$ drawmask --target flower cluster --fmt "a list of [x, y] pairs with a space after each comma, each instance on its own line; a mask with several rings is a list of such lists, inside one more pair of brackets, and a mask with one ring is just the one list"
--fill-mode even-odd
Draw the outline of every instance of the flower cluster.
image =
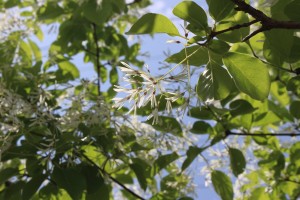
[[153, 124], [159, 123], [158, 113], [158, 109], [159, 101], [156, 96], [157, 93], [167, 93], [165, 98], [166, 102], [166, 109], [169, 114], [172, 110], [172, 103], [183, 97], [184, 93], [176, 92], [166, 92], [161, 83], [163, 81], [178, 80], [186, 77], [183, 71], [177, 76], [164, 76], [157, 78], [153, 77], [150, 73], [150, 71], [146, 65], [147, 71], [138, 70], [134, 69], [125, 62], [121, 62], [123, 66], [120, 67], [120, 69], [125, 75], [122, 79], [129, 84], [126, 85], [131, 85], [134, 87], [128, 88], [117, 85], [114, 86], [114, 90], [119, 93], [123, 92], [126, 93], [125, 97], [117, 97], [113, 98], [114, 103], [114, 107], [119, 109], [123, 107], [125, 103], [129, 103], [130, 108], [129, 113], [133, 111], [136, 115], [136, 110], [150, 103], [152, 113], [148, 116], [147, 120], [153, 118]]

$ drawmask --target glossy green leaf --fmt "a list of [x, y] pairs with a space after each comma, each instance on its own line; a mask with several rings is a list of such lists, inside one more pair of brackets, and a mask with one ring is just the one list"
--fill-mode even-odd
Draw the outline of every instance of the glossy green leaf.
[[190, 130], [192, 133], [199, 134], [208, 134], [212, 131], [212, 127], [210, 126], [211, 125], [203, 121], [196, 121], [193, 125], [192, 129]]
[[151, 120], [146, 121], [147, 124], [151, 124], [156, 130], [161, 131], [166, 133], [170, 133], [176, 136], [182, 136], [182, 129], [180, 124], [175, 118], [163, 116], [159, 116], [159, 122], [156, 124], [152, 124], [152, 118]]
[[182, 165], [181, 170], [183, 171], [190, 166], [190, 165], [201, 152], [205, 150], [204, 148], [200, 148], [192, 146], [190, 146], [186, 153], [187, 158], [185, 160]]
[[234, 195], [233, 190], [232, 184], [230, 179], [227, 175], [220, 171], [217, 170], [213, 170], [211, 174], [211, 179], [215, 190], [222, 200], [232, 200]]
[[160, 156], [159, 158], [155, 160], [152, 168], [152, 174], [151, 172], [152, 176], [153, 176], [159, 172], [163, 169], [167, 167], [170, 164], [179, 158], [179, 155], [175, 152], [173, 152], [173, 153]]
[[238, 149], [233, 148], [229, 148], [230, 162], [231, 169], [233, 173], [237, 178], [238, 176], [238, 175], [244, 172], [246, 165], [246, 161], [244, 156], [242, 152]]
[[[188, 58], [188, 61], [190, 65], [197, 66], [201, 66], [207, 63], [208, 61], [208, 57], [207, 50], [205, 47], [193, 46], [182, 50], [179, 52], [168, 57], [165, 61], [171, 63], [175, 63], [177, 64], [181, 62], [186, 59], [189, 55], [194, 54]], [[183, 62], [186, 63], [186, 62], [187, 61]]]
[[205, 12], [199, 5], [192, 1], [184, 1], [175, 6], [175, 7], [173, 10], [173, 14], [178, 17], [196, 26], [201, 29], [204, 30], [207, 28], [207, 17]]
[[215, 100], [218, 100], [226, 98], [234, 87], [234, 83], [233, 83], [232, 79], [228, 73], [229, 72], [218, 63], [213, 60], [210, 60], [207, 65], [205, 69], [200, 76], [198, 81], [197, 88], [197, 93], [198, 95], [203, 101], [208, 102]]
[[152, 13], [148, 13], [141, 17], [130, 29], [126, 34], [134, 34], [132, 35], [139, 34], [148, 34], [161, 33], [165, 33], [172, 36], [180, 36], [180, 34], [174, 24], [166, 17], [164, 15]]
[[[216, 27], [216, 31], [221, 31], [236, 25], [245, 23], [249, 22], [249, 18], [248, 17], [245, 13], [241, 12], [237, 12], [236, 14], [229, 18], [224, 19], [226, 20], [220, 22]], [[249, 36], [250, 28], [248, 27], [244, 27], [246, 28], [242, 28], [235, 30], [226, 32], [217, 36], [220, 40], [223, 40], [227, 42], [234, 43], [242, 41], [248, 34]]]
[[290, 109], [289, 107], [290, 112], [295, 118], [300, 119], [300, 101], [293, 101], [290, 105]]
[[234, 81], [237, 88], [242, 92], [246, 93], [251, 97], [258, 100], [263, 100], [268, 97], [271, 82], [270, 81], [270, 77], [268, 67], [267, 65], [263, 63], [258, 59], [245, 54], [230, 52], [223, 57], [223, 61]]
[[242, 99], [237, 99], [239, 100], [232, 101], [230, 104], [230, 112], [233, 117], [234, 117], [238, 115], [242, 115], [250, 113], [256, 110], [254, 109], [256, 108], [252, 108], [254, 107], [247, 101]]
[[86, 180], [84, 176], [80, 172], [80, 171], [73, 168], [68, 168], [64, 169], [56, 167], [55, 167], [52, 175], [52, 179], [57, 183], [57, 185], [65, 189], [68, 193], [73, 199], [80, 199], [83, 193], [86, 188]]
[[210, 15], [214, 18], [215, 21], [220, 21], [227, 17], [229, 14], [233, 12], [234, 6], [233, 2], [232, 1], [216, 0], [206, 0], [207, 4], [208, 4], [209, 10]]
[[278, 81], [274, 81], [273, 83], [272, 81], [270, 92], [272, 94], [273, 98], [277, 100], [282, 106], [287, 106], [290, 102], [290, 95], [288, 94], [286, 86], [282, 83]]

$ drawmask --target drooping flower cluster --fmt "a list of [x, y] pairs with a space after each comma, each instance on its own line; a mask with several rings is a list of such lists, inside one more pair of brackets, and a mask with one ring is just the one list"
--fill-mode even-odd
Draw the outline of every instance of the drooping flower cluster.
[[114, 103], [114, 107], [119, 109], [123, 107], [128, 102], [130, 108], [129, 113], [133, 111], [135, 115], [137, 109], [147, 105], [150, 101], [152, 112], [148, 117], [147, 120], [152, 118], [154, 124], [159, 122], [158, 113], [158, 109], [159, 101], [155, 95], [165, 93], [167, 94], [165, 98], [166, 102], [166, 109], [169, 114], [172, 110], [172, 103], [183, 97], [184, 93], [178, 92], [166, 92], [161, 83], [163, 81], [167, 81], [181, 79], [186, 77], [186, 73], [182, 72], [177, 76], [164, 76], [157, 78], [153, 77], [150, 73], [150, 71], [146, 65], [147, 71], [138, 70], [134, 69], [125, 62], [121, 62], [123, 66], [119, 67], [122, 72], [126, 75], [122, 79], [129, 84], [126, 85], [133, 85], [130, 89], [116, 84], [114, 90], [119, 93], [123, 92], [126, 93], [126, 97], [117, 97], [113, 98]]

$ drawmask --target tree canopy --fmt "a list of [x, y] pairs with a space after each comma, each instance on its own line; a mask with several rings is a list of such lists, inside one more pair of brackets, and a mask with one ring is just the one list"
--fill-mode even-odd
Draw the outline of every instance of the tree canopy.
[[[298, 0], [257, 1], [229, 0], [181, 1], [172, 9], [173, 16], [181, 22], [176, 23], [162, 13], [146, 12], [151, 0], [60, 0], [0, 0], [1, 21], [0, 38], [0, 199], [171, 199], [189, 200], [201, 198], [201, 184], [212, 188], [221, 200], [242, 199], [296, 199], [300, 197], [300, 31], [300, 4]], [[173, 54], [166, 54], [159, 66], [148, 66], [142, 56], [140, 39], [145, 35], [167, 34], [170, 39], [168, 46], [181, 45], [181, 50]], [[95, 78], [82, 79], [80, 73], [87, 69], [74, 61], [79, 60], [93, 65]], [[45, 55], [42, 50], [42, 41], [48, 39], [49, 33], [54, 39]]]

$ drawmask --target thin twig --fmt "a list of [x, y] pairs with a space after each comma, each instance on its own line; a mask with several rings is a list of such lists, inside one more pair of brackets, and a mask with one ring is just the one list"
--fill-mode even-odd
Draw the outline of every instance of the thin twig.
[[300, 133], [243, 133], [231, 132], [230, 130], [226, 130], [225, 132], [226, 136], [234, 135], [245, 136], [256, 136], [260, 137], [269, 136], [286, 136], [291, 137], [300, 136]]

